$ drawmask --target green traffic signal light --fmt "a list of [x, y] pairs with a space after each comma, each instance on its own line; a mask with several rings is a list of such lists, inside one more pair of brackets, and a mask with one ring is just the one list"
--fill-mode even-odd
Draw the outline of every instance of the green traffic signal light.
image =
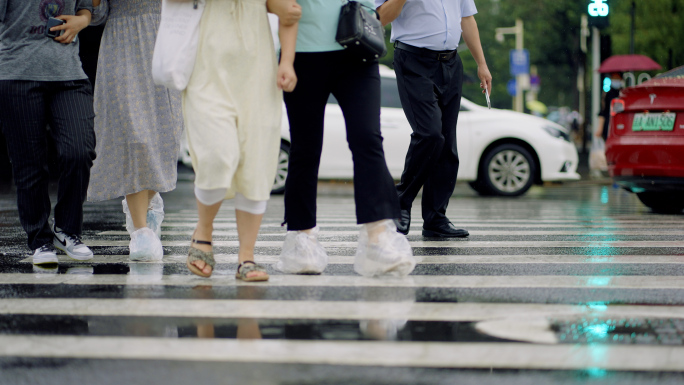
[[610, 77], [606, 77], [603, 81], [603, 91], [607, 93], [608, 92], [610, 91], [612, 83], [612, 81]]
[[588, 12], [589, 16], [596, 17], [604, 17], [608, 16], [610, 9], [609, 5], [606, 0], [592, 0], [588, 6]]
[[590, 0], [587, 9], [589, 26], [596, 27], [600, 29], [608, 27], [609, 23], [609, 19], [610, 9], [609, 0]]

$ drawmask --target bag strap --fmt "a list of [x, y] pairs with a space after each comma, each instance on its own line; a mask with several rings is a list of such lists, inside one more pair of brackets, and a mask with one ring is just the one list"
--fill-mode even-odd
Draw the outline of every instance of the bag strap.
[[[380, 16], [377, 11], [377, 10], [371, 7], [357, 1], [353, 0], [347, 0], [346, 3], [346, 4], [351, 3], [357, 3], [362, 7], [364, 7], [370, 10], [375, 15], [378, 20], [380, 20]], [[388, 0], [384, 0], [386, 1]], [[3, 0], [0, 0], [1, 1]]]

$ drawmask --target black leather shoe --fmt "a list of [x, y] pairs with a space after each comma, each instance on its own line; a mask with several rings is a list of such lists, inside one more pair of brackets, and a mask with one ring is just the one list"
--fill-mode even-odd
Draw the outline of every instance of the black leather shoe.
[[397, 228], [397, 232], [406, 235], [408, 234], [410, 226], [411, 216], [410, 210], [403, 210], [402, 208], [399, 220], [395, 219], [394, 221]]
[[432, 227], [423, 227], [422, 235], [425, 237], [446, 238], [465, 237], [469, 236], [469, 232], [464, 229], [458, 229], [451, 223], [447, 223]]

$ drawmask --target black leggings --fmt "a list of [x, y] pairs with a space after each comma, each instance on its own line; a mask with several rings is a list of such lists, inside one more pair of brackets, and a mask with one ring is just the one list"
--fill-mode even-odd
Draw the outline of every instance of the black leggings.
[[289, 168], [285, 191], [285, 221], [288, 225], [288, 230], [304, 230], [316, 227], [316, 201], [318, 172], [323, 141], [323, 128], [326, 103], [331, 93], [337, 98], [345, 119], [347, 139], [354, 160], [354, 183], [357, 223], [361, 224], [399, 217], [399, 204], [397, 192], [385, 161], [380, 128], [380, 78], [377, 62], [364, 62], [351, 56], [345, 51], [311, 53], [297, 53], [294, 65], [298, 78], [298, 83], [294, 92], [285, 94], [291, 137]]

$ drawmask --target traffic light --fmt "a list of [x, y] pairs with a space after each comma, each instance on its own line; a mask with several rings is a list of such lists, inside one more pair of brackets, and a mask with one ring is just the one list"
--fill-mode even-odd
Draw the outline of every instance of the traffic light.
[[612, 81], [610, 77], [605, 77], [603, 80], [603, 91], [607, 93], [608, 92], [610, 91], [612, 83]]
[[605, 28], [609, 26], [610, 2], [609, 0], [589, 0], [587, 8], [589, 26], [596, 27], [600, 29]]

